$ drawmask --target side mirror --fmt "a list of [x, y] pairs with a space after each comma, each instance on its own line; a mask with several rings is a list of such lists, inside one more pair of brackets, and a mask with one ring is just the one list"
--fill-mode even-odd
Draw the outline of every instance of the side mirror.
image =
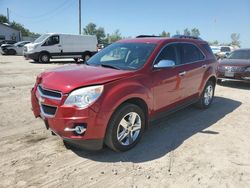
[[172, 60], [160, 60], [156, 65], [155, 63], [154, 68], [158, 68], [156, 69], [163, 68], [170, 68], [175, 66], [175, 62]]

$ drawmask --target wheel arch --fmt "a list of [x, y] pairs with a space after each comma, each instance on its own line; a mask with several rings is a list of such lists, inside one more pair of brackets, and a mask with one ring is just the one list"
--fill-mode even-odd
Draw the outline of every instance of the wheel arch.
[[[116, 109], [116, 110], [120, 108], [122, 106], [128, 103], [131, 104], [132, 104], [136, 105], [142, 109], [145, 115], [145, 120], [146, 120], [145, 124], [145, 128], [147, 129], [149, 124], [148, 121], [149, 123], [149, 111], [147, 103], [141, 98], [137, 97], [133, 97], [128, 99], [127, 99], [120, 104]], [[111, 116], [110, 120], [112, 118]]]

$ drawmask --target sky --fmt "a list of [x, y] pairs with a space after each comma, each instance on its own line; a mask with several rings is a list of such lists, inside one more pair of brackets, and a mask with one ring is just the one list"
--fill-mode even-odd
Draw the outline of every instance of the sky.
[[[242, 47], [246, 47], [250, 48], [250, 0], [182, 0], [180, 1], [174, 0], [105, 0], [82, 0], [82, 17], [82, 28], [91, 22], [95, 23], [98, 27], [104, 27], [106, 33], [113, 33], [117, 28], [124, 37], [134, 37], [143, 34], [153, 34], [157, 35], [164, 30], [173, 35], [178, 31], [182, 32], [186, 28], [191, 28], [195, 27], [200, 30], [201, 36], [204, 40], [211, 41], [217, 40], [222, 43], [227, 43], [231, 41], [230, 37], [231, 33], [239, 33]], [[42, 34], [48, 32], [79, 34], [78, 17], [78, 0], [0, 0], [0, 14], [6, 15], [8, 7], [10, 11], [10, 21], [15, 21], [21, 23], [31, 31]]]

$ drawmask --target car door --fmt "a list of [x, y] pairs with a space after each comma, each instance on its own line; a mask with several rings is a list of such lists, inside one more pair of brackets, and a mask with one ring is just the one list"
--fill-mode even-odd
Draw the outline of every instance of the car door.
[[183, 86], [182, 82], [182, 78], [180, 75], [181, 71], [182, 73], [182, 69], [179, 65], [178, 67], [179, 61], [179, 59], [177, 49], [177, 45], [175, 44], [170, 44], [166, 46], [165, 46], [159, 54], [156, 59], [154, 63], [155, 64], [156, 64], [161, 60], [171, 60], [175, 62], [175, 66], [167, 68], [154, 69], [152, 75], [153, 82], [154, 104], [154, 110], [156, 113], [167, 110], [168, 109], [172, 106], [176, 106], [174, 105], [180, 100], [181, 100], [180, 90]]
[[55, 57], [56, 56], [60, 56], [62, 55], [62, 51], [60, 41], [60, 36], [58, 35], [53, 35], [49, 37], [42, 46], [43, 46], [43, 50], [47, 51], [51, 54], [50, 55]]
[[205, 56], [201, 51], [195, 44], [189, 43], [179, 43], [177, 48], [180, 58], [180, 66], [182, 67], [182, 71], [183, 71], [181, 75], [182, 77], [182, 82], [183, 86], [180, 90], [180, 94], [183, 99], [197, 95], [198, 95], [199, 88], [204, 74], [205, 68], [204, 70], [203, 64], [205, 57]]

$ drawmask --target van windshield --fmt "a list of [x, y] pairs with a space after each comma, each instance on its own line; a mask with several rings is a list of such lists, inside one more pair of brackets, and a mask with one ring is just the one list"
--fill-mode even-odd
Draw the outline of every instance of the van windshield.
[[38, 43], [43, 42], [47, 37], [48, 39], [49, 34], [45, 34], [43, 35], [42, 35], [34, 41], [34, 43]]
[[155, 48], [156, 44], [148, 43], [122, 43], [118, 42], [111, 45], [105, 48], [89, 59], [86, 64], [96, 66], [102, 66], [104, 67], [117, 69], [124, 70], [136, 70], [142, 67], [146, 62], [148, 58], [151, 54]]

